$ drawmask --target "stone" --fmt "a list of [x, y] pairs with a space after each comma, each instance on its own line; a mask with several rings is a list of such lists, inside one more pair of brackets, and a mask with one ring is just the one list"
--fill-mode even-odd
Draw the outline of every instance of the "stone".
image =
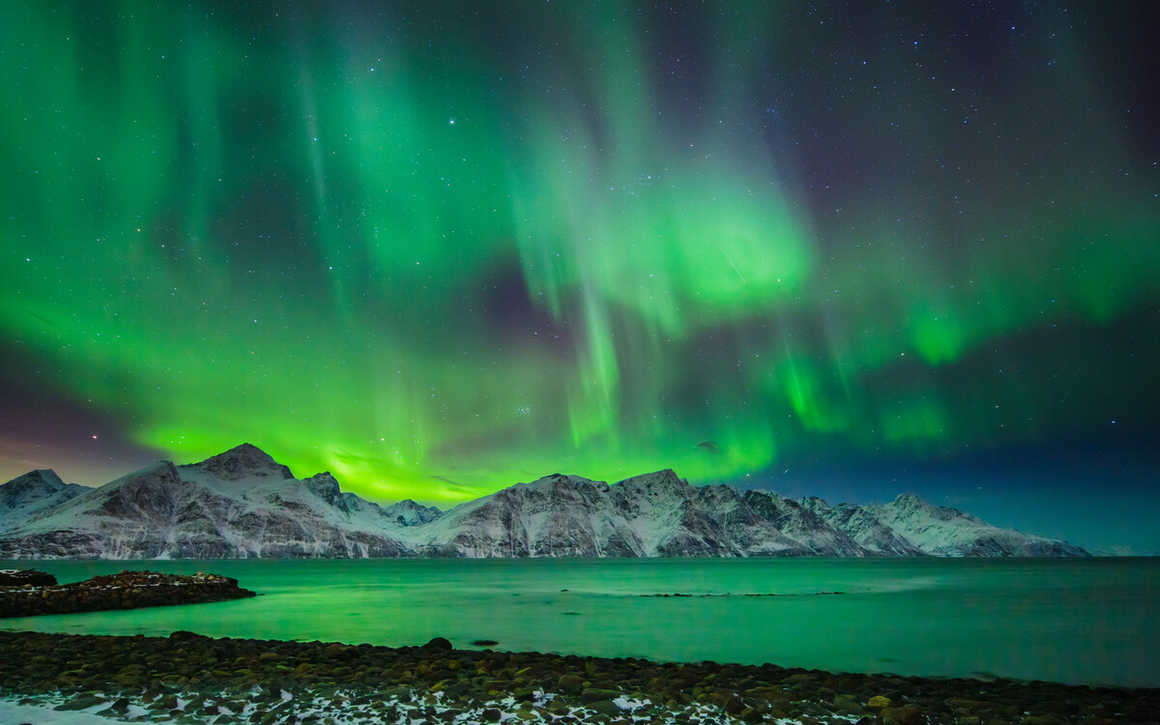
[[861, 714], [865, 709], [854, 695], [838, 693], [833, 699], [833, 707], [837, 713], [849, 715]]
[[441, 637], [435, 637], [422, 646], [423, 649], [441, 651], [449, 651], [453, 649], [451, 642], [445, 638]]
[[560, 691], [566, 694], [577, 695], [581, 693], [583, 689], [583, 684], [584, 680], [579, 675], [569, 673], [559, 676], [557, 684]]
[[610, 717], [620, 715], [622, 711], [615, 703], [610, 700], [600, 700], [588, 704], [587, 706], [598, 714]]
[[333, 643], [324, 648], [324, 653], [327, 657], [334, 658], [338, 658], [345, 657], [353, 648], [340, 643]]
[[893, 703], [890, 698], [882, 695], [875, 695], [869, 699], [867, 706], [869, 709], [876, 710], [880, 710], [889, 706]]
[[726, 700], [724, 704], [724, 708], [726, 712], [732, 715], [739, 715], [745, 708], [744, 701], [737, 695], [732, 693]]
[[622, 695], [619, 691], [615, 690], [596, 688], [587, 688], [581, 694], [581, 702], [586, 704], [606, 700], [611, 700]]
[[886, 707], [879, 711], [884, 725], [925, 725], [926, 719], [921, 710], [917, 705], [910, 704], [900, 707]]
[[87, 709], [106, 701], [95, 694], [85, 693], [73, 697], [58, 705], [54, 709], [58, 711], [71, 711]]

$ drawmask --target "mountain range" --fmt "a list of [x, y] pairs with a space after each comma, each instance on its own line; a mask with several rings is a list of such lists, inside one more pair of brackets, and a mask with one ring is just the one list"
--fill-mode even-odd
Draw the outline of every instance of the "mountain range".
[[668, 469], [633, 477], [614, 484], [559, 473], [512, 486], [444, 511], [407, 500], [384, 506], [343, 491], [335, 477], [325, 472], [301, 480], [256, 446], [244, 444], [200, 462], [181, 466], [165, 460], [96, 488], [64, 483], [52, 470], [35, 470], [0, 486], [0, 559], [65, 558], [136, 559], [442, 557], [495, 558], [550, 557], [824, 556], [829, 557], [1080, 557], [1089, 553], [1065, 542], [992, 526], [969, 514], [904, 494], [883, 505], [829, 504], [819, 498], [789, 499], [771, 491], [739, 490], [724, 485], [692, 486]]

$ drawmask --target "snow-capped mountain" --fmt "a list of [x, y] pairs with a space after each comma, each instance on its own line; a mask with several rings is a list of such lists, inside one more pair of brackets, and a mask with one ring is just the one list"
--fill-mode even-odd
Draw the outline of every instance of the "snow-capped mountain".
[[[1086, 552], [1065, 542], [999, 529], [957, 510], [929, 505], [914, 496], [901, 496], [887, 505], [829, 505], [816, 497], [795, 501], [767, 491], [740, 491], [723, 485], [694, 487], [667, 469], [612, 484], [559, 474], [516, 485], [444, 511], [406, 500], [385, 507], [342, 490], [336, 478], [325, 472], [300, 480], [258, 448], [245, 444], [196, 464], [178, 466], [165, 460], [93, 490], [78, 486], [49, 504], [8, 509], [20, 513], [0, 520], [0, 558], [185, 558], [390, 557], [423, 556], [479, 557], [830, 556], [1086, 556]], [[32, 472], [0, 487], [0, 503], [28, 488]]]
[[932, 505], [911, 494], [902, 494], [888, 504], [872, 504], [866, 508], [876, 519], [927, 554], [952, 557], [986, 557], [1019, 556], [1037, 557], [1086, 556], [1087, 552], [1066, 542], [995, 527], [971, 515], [952, 508]]
[[831, 506], [818, 497], [809, 497], [801, 500], [801, 505], [814, 513], [832, 527], [844, 532], [858, 545], [871, 554], [881, 556], [919, 556], [927, 553], [920, 547], [897, 533], [864, 507], [852, 504], [844, 503]]
[[22, 521], [42, 510], [56, 506], [91, 489], [81, 485], [64, 483], [52, 469], [37, 469], [13, 479], [0, 486], [0, 530], [11, 523]]
[[396, 557], [409, 552], [386, 532], [398, 525], [381, 507], [349, 493], [341, 493], [334, 478], [324, 473], [299, 482], [286, 468], [252, 445], [245, 444], [196, 464], [177, 466], [165, 460], [11, 524], [0, 536], [0, 558], [103, 558]]

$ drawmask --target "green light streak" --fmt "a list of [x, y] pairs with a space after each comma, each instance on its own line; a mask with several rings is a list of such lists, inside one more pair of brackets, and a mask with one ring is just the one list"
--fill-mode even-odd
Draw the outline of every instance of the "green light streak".
[[[0, 204], [0, 331], [43, 363], [47, 386], [110, 413], [132, 440], [187, 461], [251, 440], [305, 475], [326, 469], [365, 496], [454, 502], [557, 470], [610, 479], [670, 466], [695, 481], [734, 479], [798, 456], [862, 453], [933, 456], [954, 448], [1051, 434], [1048, 381], [998, 378], [992, 393], [1022, 415], [1003, 429], [989, 410], [955, 394], [984, 353], [1006, 340], [1062, 322], [1108, 325], [1160, 296], [1160, 214], [1153, 196], [1124, 174], [1131, 156], [1113, 120], [1093, 114], [1076, 121], [1092, 144], [1067, 154], [1029, 153], [1019, 183], [1011, 182], [1007, 147], [980, 147], [957, 176], [914, 159], [909, 176], [879, 170], [860, 196], [829, 204], [823, 185], [791, 161], [802, 131], [781, 115], [791, 83], [786, 58], [802, 52], [769, 9], [715, 19], [702, 70], [707, 89], [686, 105], [672, 103], [657, 69], [660, 42], [626, 6], [512, 9], [511, 23], [552, 60], [533, 67], [520, 48], [491, 48], [465, 22], [379, 19], [365, 32], [342, 18], [225, 18], [192, 8], [126, 2], [102, 6], [13, 2], [0, 9], [0, 47], [20, 49], [1, 64], [0, 161], [6, 170]], [[917, 95], [905, 120], [910, 147], [952, 153], [963, 124], [942, 121], [940, 105]], [[1008, 83], [1047, 109], [1099, 104], [1091, 81], [1045, 89], [1014, 71]], [[853, 124], [878, 140], [895, 113], [868, 104]], [[1038, 139], [1014, 112], [1005, 121], [1014, 137]], [[1032, 151], [1057, 148], [1047, 136]]]

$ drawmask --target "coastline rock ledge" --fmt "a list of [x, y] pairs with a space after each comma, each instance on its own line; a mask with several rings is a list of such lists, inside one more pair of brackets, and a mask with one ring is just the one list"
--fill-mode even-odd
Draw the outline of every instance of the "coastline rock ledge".
[[239, 587], [236, 579], [202, 572], [189, 576], [146, 571], [124, 571], [118, 574], [99, 576], [83, 581], [63, 585], [51, 584], [0, 584], [0, 617], [13, 617], [200, 603], [255, 597], [255, 592]]

